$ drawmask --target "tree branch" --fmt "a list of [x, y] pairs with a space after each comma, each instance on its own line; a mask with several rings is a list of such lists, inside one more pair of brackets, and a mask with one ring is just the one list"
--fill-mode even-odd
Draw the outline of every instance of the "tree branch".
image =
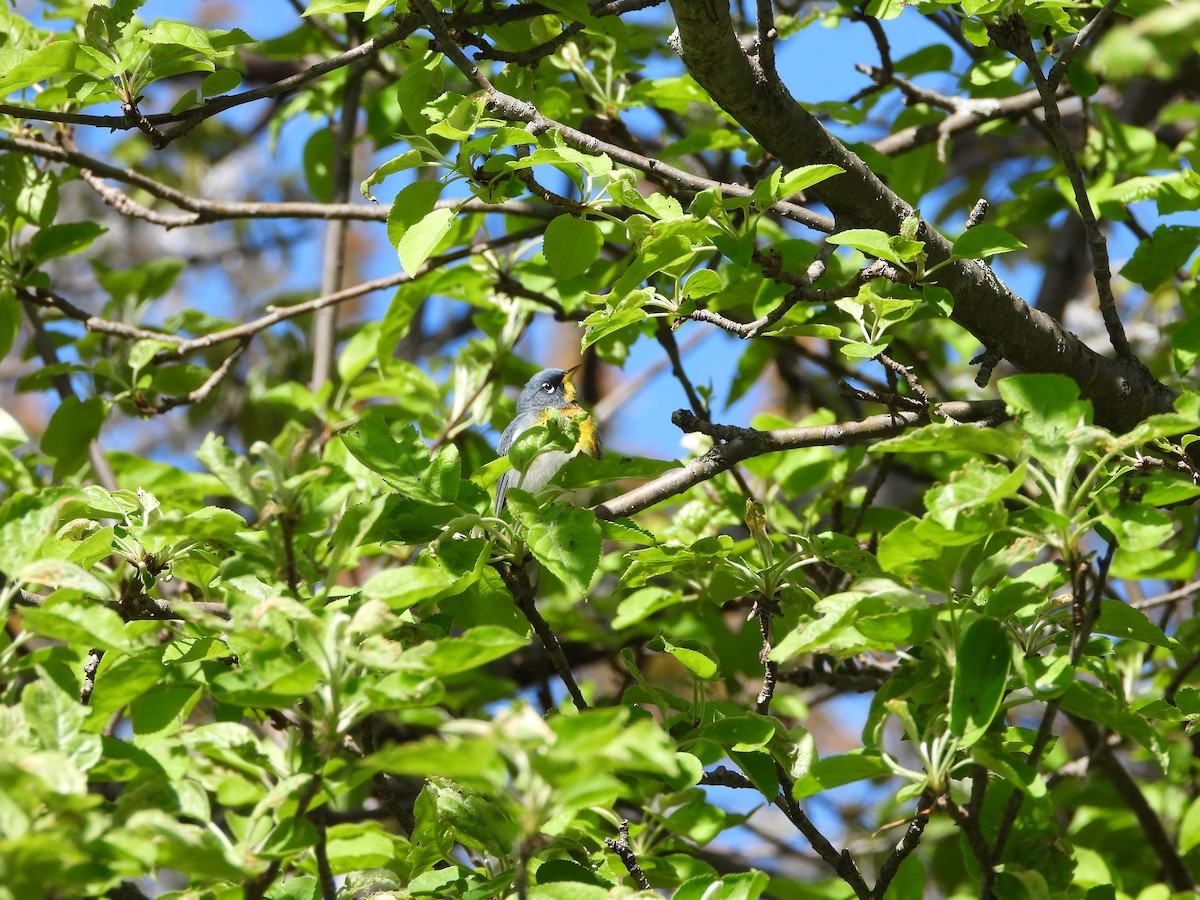
[[178, 122], [175, 127], [160, 133], [163, 146], [186, 134], [206, 119], [245, 104], [286, 94], [330, 72], [371, 56], [409, 36], [421, 23], [415, 15], [400, 17], [397, 27], [296, 74], [260, 88], [210, 99], [195, 109], [183, 112], [143, 115], [102, 116], [32, 109], [8, 104], [0, 104], [0, 114], [24, 120], [33, 120], [100, 127], [115, 130], [143, 129]]
[[645, 875], [629, 842], [629, 824], [628, 819], [622, 819], [619, 824], [618, 839], [605, 837], [605, 844], [619, 857], [639, 889], [645, 891], [652, 890], [651, 884]]
[[[1120, 359], [1133, 360], [1133, 354], [1122, 324], [1111, 285], [1112, 277], [1106, 238], [1100, 229], [1087, 189], [1082, 170], [1068, 140], [1055, 93], [1055, 87], [1044, 75], [1026, 25], [1019, 17], [1014, 16], [997, 26], [989, 27], [989, 32], [996, 44], [1019, 58], [1026, 66], [1040, 95], [1045, 116], [1045, 125], [1072, 186], [1078, 213], [1083, 223], [1091, 255], [1100, 311], [1112, 346]], [[1111, 1], [1093, 20], [1091, 26], [1107, 18], [1115, 7], [1116, 0]]]
[[[685, 491], [746, 459], [768, 453], [813, 446], [836, 446], [881, 439], [899, 434], [911, 427], [928, 424], [931, 420], [929, 411], [903, 411], [875, 416], [860, 421], [821, 426], [798, 427], [765, 432], [726, 426], [706, 426], [680, 409], [671, 418], [686, 430], [702, 431], [726, 441], [702, 456], [691, 460], [624, 494], [591, 508], [600, 519], [614, 519], [627, 517]], [[1003, 401], [956, 401], [934, 406], [937, 415], [959, 422], [981, 421], [1004, 412]]]
[[[449, 36], [444, 17], [426, 0], [414, 0], [429, 18], [429, 27], [438, 38], [440, 47], [471, 82], [486, 94], [488, 110], [511, 121], [524, 122], [532, 134], [539, 135], [551, 129], [557, 130], [567, 144], [575, 149], [594, 155], [607, 155], [615, 162], [643, 172], [651, 177], [663, 179], [689, 191], [719, 190], [725, 196], [751, 198], [754, 190], [739, 184], [732, 184], [701, 177], [665, 164], [658, 160], [598, 139], [586, 133], [545, 116], [533, 105], [496, 89]], [[782, 216], [819, 231], [831, 233], [834, 227], [832, 219], [788, 201], [779, 201], [769, 208]]]
[[529, 622], [540, 640], [556, 671], [576, 706], [581, 711], [590, 708], [576, 682], [569, 663], [555, 634], [537, 608], [534, 590], [524, 566], [518, 563], [492, 562], [493, 566], [508, 588], [518, 608]]
[[[845, 172], [812, 188], [810, 193], [833, 212], [840, 227], [866, 227], [898, 235], [901, 223], [913, 213], [912, 207], [888, 188], [867, 165], [792, 97], [782, 82], [759, 71], [740, 45], [727, 3], [699, 4], [681, 0], [670, 0], [678, 27], [674, 44], [691, 76], [767, 151], [789, 167], [817, 164], [836, 164]], [[1026, 305], [986, 265], [974, 260], [956, 260], [940, 267], [931, 279], [956, 297], [951, 318], [986, 345], [1003, 347], [1008, 359], [1023, 371], [1054, 372], [1072, 377], [1095, 406], [1097, 422], [1116, 430], [1126, 430], [1150, 414], [1169, 410], [1175, 394], [1133, 359], [1108, 359], [1094, 352], [1053, 319]], [[950, 259], [952, 243], [926, 222], [923, 229], [930, 268]]]
[[1121, 763], [1098, 727], [1092, 722], [1075, 715], [1067, 714], [1088, 744], [1091, 765], [1098, 768], [1116, 793], [1135, 815], [1141, 828], [1142, 835], [1158, 857], [1173, 891], [1182, 892], [1195, 890], [1195, 882], [1186, 863], [1177, 852], [1174, 839], [1170, 836], [1136, 781]]

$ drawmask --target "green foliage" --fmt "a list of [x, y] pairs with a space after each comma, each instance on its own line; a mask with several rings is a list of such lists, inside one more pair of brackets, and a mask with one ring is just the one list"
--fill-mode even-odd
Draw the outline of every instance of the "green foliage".
[[[984, 0], [775, 8], [773, 24], [726, 18], [728, 5], [676, 2], [622, 17], [618, 4], [315, 0], [276, 38], [205, 27], [198, 7], [146, 22], [136, 0], [55, 0], [37, 21], [0, 7], [0, 352], [7, 377], [0, 444], [0, 900], [42, 896], [529, 898], [1122, 897], [1188, 896], [1198, 871], [1196, 533], [1200, 399], [1185, 379], [1200, 355], [1197, 2], [1111, 6]], [[603, 460], [576, 454], [537, 495], [514, 488], [497, 516], [490, 493], [503, 472], [576, 448], [586, 421], [553, 414], [497, 460], [484, 435], [512, 421], [509, 395], [544, 362], [570, 366], [576, 339], [587, 360], [578, 382], [585, 408], [628, 403], [614, 372], [656, 358], [683, 386], [696, 423], [677, 462], [620, 455], [669, 430], [660, 388], [646, 385]], [[871, 87], [800, 107], [778, 77], [813, 42], [867, 20], [875, 40]], [[1045, 272], [1048, 294], [1080, 292], [1064, 250], [1094, 253], [1098, 294], [1075, 302], [1071, 327], [1109, 336], [1116, 358], [1101, 356], [1003, 286], [992, 261]], [[747, 430], [712, 427], [713, 411], [748, 397], [763, 408]], [[895, 60], [884, 36], [917, 20], [928, 43]], [[319, 265], [311, 234], [267, 228], [275, 220], [330, 220]], [[353, 287], [374, 230], [386, 276]], [[1080, 204], [1114, 224], [1070, 238]], [[688, 339], [703, 328], [737, 336], [694, 353]]]

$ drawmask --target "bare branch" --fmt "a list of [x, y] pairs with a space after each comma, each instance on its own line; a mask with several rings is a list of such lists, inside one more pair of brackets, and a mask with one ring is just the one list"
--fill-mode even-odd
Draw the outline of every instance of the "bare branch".
[[605, 838], [605, 843], [612, 851], [618, 855], [640, 890], [652, 890], [651, 884], [645, 875], [629, 842], [629, 823], [627, 819], [622, 819], [619, 825], [618, 838]]
[[512, 595], [517, 607], [529, 622], [542, 644], [556, 671], [578, 710], [588, 709], [588, 704], [576, 682], [569, 663], [555, 634], [537, 608], [534, 590], [524, 566], [519, 563], [493, 562], [492, 566], [499, 574]]
[[1075, 715], [1068, 716], [1088, 743], [1091, 766], [1099, 770], [1136, 817], [1141, 828], [1141, 833], [1158, 858], [1172, 890], [1178, 892], [1191, 891], [1196, 887], [1188, 866], [1177, 851], [1175, 841], [1167, 831], [1137, 782], [1124, 767], [1101, 731], [1094, 723]]
[[935, 799], [927, 789], [918, 800], [917, 809], [906, 830], [904, 835], [881, 865], [875, 886], [871, 893], [872, 900], [882, 900], [886, 895], [889, 886], [905, 859], [916, 849], [919, 844], [930, 815], [930, 807]]
[[413, 276], [401, 273], [362, 283], [338, 292], [288, 307], [277, 308], [257, 319], [220, 331], [181, 341], [176, 347], [162, 351], [160, 358], [172, 358], [181, 356], [225, 342], [255, 334], [282, 321], [315, 311], [326, 306], [338, 304], [375, 291], [393, 287], [410, 282], [451, 263], [486, 251], [526, 240], [542, 233], [542, 228], [535, 227], [509, 233], [429, 259]]
[[[745, 459], [764, 454], [803, 447], [844, 445], [894, 436], [908, 429], [931, 422], [929, 411], [902, 411], [871, 417], [861, 421], [822, 426], [807, 426], [765, 432], [726, 426], [706, 426], [685, 411], [679, 409], [673, 416], [688, 430], [704, 431], [724, 441], [702, 456], [691, 460], [636, 488], [592, 508], [600, 519], [615, 519], [630, 516], [712, 478]], [[934, 406], [937, 415], [961, 422], [981, 421], [1004, 412], [1003, 401], [955, 401]]]
[[286, 94], [330, 72], [371, 56], [409, 36], [421, 23], [415, 15], [400, 17], [397, 27], [296, 74], [260, 88], [210, 99], [195, 109], [184, 112], [146, 115], [132, 112], [123, 116], [104, 116], [39, 110], [0, 103], [0, 114], [24, 120], [35, 120], [100, 127], [114, 130], [145, 129], [178, 122], [174, 128], [160, 132], [155, 145], [163, 146], [186, 134], [203, 121], [225, 111], [245, 104]]
[[[989, 33], [997, 45], [1007, 50], [1024, 62], [1032, 77], [1039, 94], [1045, 115], [1045, 126], [1060, 157], [1073, 189], [1077, 210], [1084, 226], [1091, 254], [1100, 310], [1112, 347], [1121, 359], [1133, 359], [1133, 353], [1120, 318], [1112, 288], [1112, 276], [1106, 239], [1099, 226], [1087, 189], [1082, 170], [1067, 137], [1056, 95], [1056, 88], [1043, 73], [1026, 24], [1015, 15], [999, 25], [989, 27]], [[1091, 23], [1107, 17], [1115, 6], [1115, 0], [1111, 1]]]
[[1108, 0], [1092, 19], [1075, 34], [1074, 38], [1052, 66], [1047, 75], [1046, 80], [1051, 89], [1057, 89], [1075, 55], [1085, 47], [1100, 29], [1104, 28], [1119, 4], [1119, 0]]
[[141, 411], [153, 414], [161, 414], [180, 406], [200, 403], [204, 402], [215, 388], [228, 376], [237, 360], [244, 352], [250, 342], [250, 338], [246, 337], [241, 340], [221, 364], [202, 385], [183, 397], [173, 397], [165, 398], [153, 407]]
[[[44, 142], [22, 138], [11, 138], [0, 135], [0, 149], [26, 153], [80, 167], [81, 178], [111, 207], [124, 216], [141, 219], [168, 229], [205, 225], [220, 221], [250, 219], [297, 219], [302, 220], [387, 222], [390, 207], [357, 203], [329, 203], [298, 201], [271, 202], [222, 201], [188, 195], [134, 170], [116, 168], [100, 160], [82, 153], [68, 143], [67, 150]], [[517, 200], [489, 203], [476, 199], [440, 199], [435, 204], [435, 208], [453, 208], [468, 212], [507, 214], [531, 218], [549, 219], [559, 213], [538, 204]], [[125, 193], [106, 184], [103, 178], [127, 183], [192, 214], [184, 216], [175, 216], [149, 209]], [[606, 211], [617, 212], [617, 207], [600, 207]]]

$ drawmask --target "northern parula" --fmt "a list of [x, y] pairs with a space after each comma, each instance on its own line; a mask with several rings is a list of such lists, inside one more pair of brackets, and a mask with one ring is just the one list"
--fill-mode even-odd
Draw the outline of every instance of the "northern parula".
[[498, 516], [505, 504], [507, 490], [513, 486], [535, 493], [545, 486], [571, 457], [580, 452], [599, 458], [601, 454], [599, 434], [589, 415], [577, 402], [577, 390], [571, 379], [578, 365], [567, 370], [553, 368], [540, 371], [527, 382], [518, 397], [515, 417], [502, 433], [497, 449], [499, 456], [506, 455], [519, 435], [528, 429], [545, 422], [553, 409], [579, 420], [579, 438], [575, 449], [571, 453], [555, 450], [540, 454], [530, 462], [523, 476], [514, 469], [504, 473], [498, 481], [496, 490], [495, 511]]

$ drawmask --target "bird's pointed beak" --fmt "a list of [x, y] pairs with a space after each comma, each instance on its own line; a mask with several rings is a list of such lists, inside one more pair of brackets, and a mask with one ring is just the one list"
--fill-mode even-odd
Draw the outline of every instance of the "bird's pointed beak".
[[563, 377], [564, 391], [567, 400], [572, 403], [576, 401], [577, 395], [577, 389], [573, 382], [573, 374], [582, 366], [582, 362], [566, 370]]

